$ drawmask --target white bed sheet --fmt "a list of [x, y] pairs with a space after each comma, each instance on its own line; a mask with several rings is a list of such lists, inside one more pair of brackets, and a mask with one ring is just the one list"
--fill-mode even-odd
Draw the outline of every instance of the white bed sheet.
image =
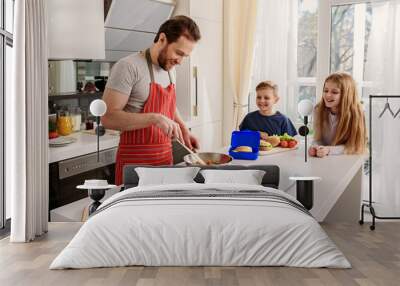
[[[157, 199], [126, 201], [110, 206], [92, 217], [86, 222], [68, 245], [51, 264], [50, 269], [108, 267], [135, 265], [156, 266], [279, 266], [347, 268], [352, 266], [323, 230], [315, 219], [291, 206], [261, 199], [213, 198], [186, 198], [184, 199]], [[294, 200], [291, 196], [281, 191], [260, 186], [231, 184], [181, 184], [175, 185], [137, 187], [116, 194], [104, 202], [99, 209], [104, 208], [116, 200], [135, 192], [174, 190], [201, 190], [205, 188], [215, 188], [219, 190], [263, 190], [276, 193]]]

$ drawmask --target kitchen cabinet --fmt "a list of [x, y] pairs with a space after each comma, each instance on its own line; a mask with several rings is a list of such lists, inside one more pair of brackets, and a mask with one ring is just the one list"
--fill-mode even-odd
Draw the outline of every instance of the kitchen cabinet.
[[209, 152], [207, 151], [214, 152], [221, 148], [222, 136], [222, 121], [216, 121], [218, 122], [204, 123], [190, 128], [191, 132], [198, 138], [200, 139], [200, 150], [198, 151], [205, 152]]
[[222, 21], [223, 17], [223, 1], [221, 0], [204, 0], [200, 1], [196, 0], [192, 0], [191, 2], [190, 0], [190, 6], [189, 8], [191, 17], [207, 19], [207, 20]]
[[203, 19], [197, 19], [196, 21], [200, 27], [203, 39], [199, 43], [193, 55], [192, 63], [197, 68], [198, 108], [200, 122], [211, 122], [219, 120], [222, 120], [222, 107], [223, 91], [222, 87], [223, 81], [222, 60], [222, 24], [220, 27], [217, 22], [208, 21]]
[[222, 143], [221, 139], [223, 111], [223, 39], [222, 0], [210, 0], [204, 1], [187, 0], [177, 1], [177, 3], [174, 15], [186, 15], [190, 17], [198, 24], [202, 36], [189, 58], [184, 60], [181, 65], [176, 68], [177, 78], [176, 84], [177, 92], [177, 106], [182, 116], [185, 121], [191, 122], [193, 132], [198, 136], [203, 147], [210, 150], [221, 147]]
[[103, 0], [46, 0], [48, 24], [47, 27], [49, 59], [88, 59], [90, 60], [97, 59], [101, 60], [105, 58], [105, 44], [104, 21], [104, 11]]

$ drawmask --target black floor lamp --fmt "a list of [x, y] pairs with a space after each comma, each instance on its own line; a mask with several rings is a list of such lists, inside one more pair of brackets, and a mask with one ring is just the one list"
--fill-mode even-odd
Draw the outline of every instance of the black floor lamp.
[[105, 130], [103, 126], [101, 125], [100, 124], [100, 117], [104, 115], [106, 112], [107, 108], [106, 104], [103, 100], [99, 99], [95, 99], [97, 100], [92, 101], [90, 105], [90, 111], [96, 118], [96, 120], [97, 126], [95, 131], [97, 136], [97, 160], [99, 163], [99, 137], [105, 134]]
[[[89, 216], [96, 211], [96, 210], [101, 204], [100, 200], [104, 197], [106, 190], [111, 189], [117, 187], [114, 185], [109, 185], [107, 180], [90, 179], [85, 181], [84, 185], [77, 186], [78, 189], [87, 189], [89, 197], [93, 200], [93, 203], [89, 206], [88, 210]], [[90, 105], [90, 110], [91, 114], [95, 116], [96, 120], [97, 126], [95, 131], [97, 136], [97, 162], [101, 161], [100, 160], [99, 148], [99, 137], [105, 134], [105, 129], [100, 123], [100, 117], [106, 113], [107, 109], [106, 103], [102, 99], [97, 99], [92, 101]]]
[[307, 136], [309, 132], [309, 130], [307, 126], [308, 124], [308, 116], [312, 114], [313, 108], [313, 104], [310, 100], [306, 99], [302, 99], [298, 104], [298, 113], [303, 117], [303, 121], [304, 125], [299, 128], [299, 133], [300, 135], [305, 137], [305, 162], [307, 162], [307, 154], [308, 150], [307, 141]]
[[[308, 210], [312, 209], [313, 205], [314, 197], [313, 192], [314, 194], [314, 181], [322, 179], [320, 177], [310, 176], [301, 176], [297, 177], [291, 177], [288, 179], [296, 181], [296, 196], [297, 200], [301, 202], [304, 206]], [[307, 99], [302, 99], [298, 104], [298, 112], [303, 118], [303, 124], [299, 129], [299, 134], [305, 137], [305, 151], [304, 149], [305, 162], [307, 162], [308, 147], [307, 144], [307, 136], [309, 132], [308, 126], [308, 116], [312, 115], [313, 109], [313, 103]]]

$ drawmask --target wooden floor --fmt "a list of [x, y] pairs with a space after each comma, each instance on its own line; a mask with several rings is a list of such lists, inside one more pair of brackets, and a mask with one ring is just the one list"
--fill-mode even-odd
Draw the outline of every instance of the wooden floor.
[[165, 285], [169, 286], [190, 285], [225, 285], [229, 286], [240, 285], [250, 286], [273, 285], [367, 285], [380, 285], [385, 286], [400, 285], [400, 222], [379, 222], [377, 229], [373, 232], [369, 230], [368, 225], [360, 226], [356, 224], [337, 224], [323, 225], [324, 228], [354, 266], [349, 270], [327, 269], [311, 269], [280, 267], [135, 267], [109, 268], [82, 270], [48, 270], [49, 265], [54, 258], [59, 253], [80, 227], [80, 223], [51, 223], [47, 235], [29, 244], [10, 244], [7, 238], [0, 241], [0, 286], [14, 285], [52, 285], [59, 286], [66, 285], [70, 286], [81, 285], [132, 285], [142, 286]]

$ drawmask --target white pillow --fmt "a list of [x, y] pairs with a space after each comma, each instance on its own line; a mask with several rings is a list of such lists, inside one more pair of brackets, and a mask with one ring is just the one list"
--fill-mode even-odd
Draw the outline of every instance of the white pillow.
[[261, 185], [264, 176], [266, 172], [261, 170], [223, 170], [207, 169], [200, 172], [204, 178], [206, 183], [227, 183], [244, 184], [257, 185]]
[[173, 168], [153, 168], [139, 167], [135, 169], [139, 177], [138, 187], [139, 186], [157, 185], [174, 184], [195, 183], [194, 179], [201, 168], [195, 167]]

